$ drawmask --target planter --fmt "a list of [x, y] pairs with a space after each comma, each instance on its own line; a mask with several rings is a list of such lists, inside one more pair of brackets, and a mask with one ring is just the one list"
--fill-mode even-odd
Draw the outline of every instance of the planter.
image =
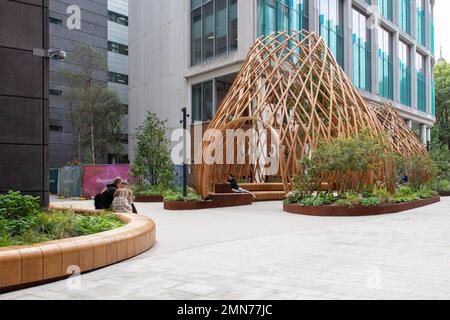
[[134, 202], [139, 203], [157, 203], [165, 201], [163, 196], [135, 196]]
[[[0, 293], [49, 282], [66, 278], [72, 275], [76, 267], [82, 273], [99, 269], [136, 256], [152, 248], [155, 242], [155, 225], [153, 221], [144, 216], [132, 214], [117, 214], [118, 218], [127, 225], [117, 229], [92, 235], [46, 242], [28, 246], [0, 247]], [[100, 213], [99, 211], [89, 210], [76, 210], [77, 213], [88, 215]], [[56, 210], [65, 208], [52, 208]]]
[[330, 206], [306, 207], [296, 204], [284, 204], [284, 211], [289, 213], [313, 216], [332, 217], [344, 217], [369, 216], [396, 213], [430, 205], [441, 201], [439, 197], [435, 197], [433, 198], [406, 203], [394, 204], [386, 204], [370, 207], [360, 206], [360, 205], [351, 207], [339, 206]]
[[439, 195], [442, 197], [450, 197], [450, 192], [439, 192]]
[[249, 194], [226, 193], [228, 194], [214, 194], [210, 196], [209, 200], [205, 201], [164, 201], [164, 209], [169, 210], [175, 211], [188, 210], [197, 210], [217, 208], [230, 207], [236, 206], [251, 205], [253, 202], [253, 197]]

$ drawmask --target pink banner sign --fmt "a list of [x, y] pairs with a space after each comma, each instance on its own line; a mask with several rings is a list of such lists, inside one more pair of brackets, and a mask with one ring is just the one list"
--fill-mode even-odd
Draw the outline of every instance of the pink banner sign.
[[129, 179], [129, 175], [130, 165], [88, 165], [83, 167], [83, 196], [87, 198], [92, 198], [99, 193], [109, 184], [111, 184], [116, 177], [120, 177], [125, 181]]

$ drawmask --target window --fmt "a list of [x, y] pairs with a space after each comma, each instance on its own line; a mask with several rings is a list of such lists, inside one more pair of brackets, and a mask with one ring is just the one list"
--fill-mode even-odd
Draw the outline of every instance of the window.
[[50, 131], [53, 132], [59, 132], [59, 133], [63, 132], [63, 127], [61, 126], [54, 125], [50, 125], [49, 128]]
[[379, 44], [378, 52], [379, 62], [379, 95], [392, 100], [393, 98], [393, 66], [392, 43], [392, 34], [384, 29], [380, 27], [378, 28], [379, 32], [378, 38]]
[[112, 72], [108, 72], [108, 81], [111, 82], [121, 84], [128, 85], [128, 75], [121, 74]]
[[405, 32], [409, 34], [411, 33], [411, 0], [399, 0], [399, 24], [401, 29]]
[[62, 26], [62, 20], [60, 19], [55, 18], [51, 17], [49, 17], [49, 23], [52, 24]]
[[334, 55], [338, 63], [342, 66], [343, 64], [343, 52], [342, 48], [343, 44], [342, 25], [342, 2], [339, 0], [319, 0], [319, 12], [320, 34], [325, 40], [326, 43]]
[[238, 47], [238, 17], [237, 0], [230, 0], [229, 3], [229, 28], [228, 33], [229, 49], [232, 50], [236, 50]]
[[108, 11], [108, 20], [125, 26], [128, 26], [128, 17], [124, 15], [112, 11]]
[[370, 31], [367, 27], [367, 17], [362, 14], [353, 8], [353, 81], [355, 86], [363, 90], [370, 91], [371, 87], [371, 56], [370, 35]]
[[400, 71], [399, 75], [400, 95], [400, 102], [405, 105], [411, 106], [411, 61], [410, 63], [411, 57], [411, 51], [410, 47], [406, 44], [400, 40], [399, 45], [399, 63]]
[[206, 122], [211, 120], [213, 116], [213, 80], [192, 86], [192, 109], [193, 121], [197, 121]]
[[286, 31], [290, 33], [304, 29], [307, 29], [308, 20], [307, 11], [307, 0], [258, 0], [258, 36], [267, 36], [275, 32]]
[[229, 52], [238, 48], [238, 31], [237, 0], [191, 0], [191, 65], [196, 65], [204, 61]]
[[393, 0], [378, 0], [378, 6], [381, 14], [386, 18], [392, 21], [393, 17]]
[[417, 85], [417, 100], [418, 110], [424, 112], [426, 112], [426, 95], [425, 62], [425, 57], [419, 53], [416, 53]]
[[117, 53], [125, 55], [128, 55], [128, 47], [129, 46], [125, 45], [110, 41], [108, 41], [108, 50], [111, 52]]
[[56, 96], [62, 96], [62, 90], [50, 89], [49, 90], [49, 95]]
[[425, 31], [425, 5], [424, 0], [416, 0], [417, 20], [417, 34], [416, 38], [420, 44], [425, 45], [425, 41], [426, 41], [425, 37], [426, 32]]
[[214, 41], [215, 37], [214, 32], [214, 20], [213, 3], [212, 1], [203, 6], [203, 16], [202, 20], [203, 24], [203, 38], [202, 42], [203, 48], [203, 60], [205, 60], [214, 57]]

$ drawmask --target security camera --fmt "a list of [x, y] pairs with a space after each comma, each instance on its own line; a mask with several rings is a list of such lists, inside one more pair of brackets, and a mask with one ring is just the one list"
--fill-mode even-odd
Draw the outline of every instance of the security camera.
[[44, 49], [34, 48], [33, 51], [33, 55], [35, 56], [47, 58], [54, 59], [61, 61], [65, 60], [67, 58], [67, 54], [64, 50], [58, 49]]
[[66, 52], [60, 49], [56, 49], [58, 50], [49, 50], [49, 52], [48, 56], [53, 59], [55, 59], [61, 61], [65, 60], [67, 57], [67, 56]]

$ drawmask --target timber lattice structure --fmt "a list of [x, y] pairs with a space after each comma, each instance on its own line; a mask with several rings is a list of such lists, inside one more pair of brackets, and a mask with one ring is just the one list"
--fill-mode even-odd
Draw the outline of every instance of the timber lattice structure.
[[[252, 177], [253, 183], [283, 183], [286, 194], [292, 189], [292, 178], [299, 170], [298, 163], [303, 157], [308, 156], [320, 140], [329, 140], [339, 136], [349, 137], [367, 129], [374, 136], [387, 131], [392, 135], [385, 138], [385, 145], [393, 150], [403, 154], [406, 149], [409, 154], [426, 154], [425, 149], [414, 135], [405, 125], [392, 106], [368, 103], [362, 97], [337, 62], [323, 39], [314, 33], [302, 31], [290, 35], [282, 33], [273, 34], [265, 38], [259, 38], [251, 48], [233, 84], [207, 129], [221, 130], [224, 138], [227, 130], [251, 130], [255, 135], [246, 140], [233, 139], [231, 145], [226, 143], [225, 138], [220, 142], [223, 149], [225, 164], [205, 163], [195, 165], [195, 185], [197, 192], [203, 196], [208, 196], [214, 189], [214, 185], [223, 181], [230, 172], [238, 177]], [[212, 130], [207, 130], [203, 139], [200, 155], [202, 159], [211, 153], [211, 146], [219, 141]], [[279, 155], [279, 169], [268, 177], [267, 157], [271, 152]], [[376, 173], [374, 178], [383, 181], [385, 171]], [[239, 155], [243, 156], [239, 162]]]

